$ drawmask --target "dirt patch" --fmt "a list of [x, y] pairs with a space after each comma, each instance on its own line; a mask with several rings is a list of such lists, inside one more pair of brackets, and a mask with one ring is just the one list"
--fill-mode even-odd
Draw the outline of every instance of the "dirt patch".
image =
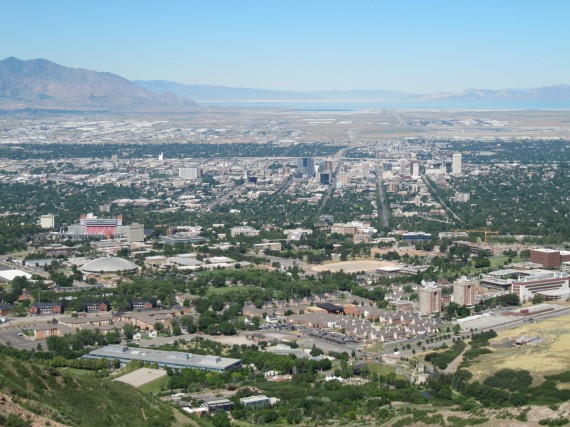
[[352, 273], [360, 271], [375, 271], [378, 267], [391, 266], [397, 266], [397, 264], [386, 261], [370, 260], [353, 260], [349, 261], [345, 261], [337, 262], [314, 266], [310, 269], [315, 272], [329, 271], [334, 272], [338, 272], [342, 270], [347, 273]]
[[20, 405], [13, 401], [11, 397], [5, 394], [0, 394], [0, 413], [6, 416], [13, 415], [22, 420], [26, 420], [30, 421], [32, 427], [42, 427], [46, 426], [57, 427], [64, 427], [66, 426], [42, 416], [33, 413], [21, 407]]

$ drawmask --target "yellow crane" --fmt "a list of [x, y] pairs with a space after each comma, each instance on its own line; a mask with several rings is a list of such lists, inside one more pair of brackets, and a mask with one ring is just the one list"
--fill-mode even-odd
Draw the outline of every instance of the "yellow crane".
[[484, 229], [486, 230], [454, 230], [458, 232], [480, 233], [484, 233], [484, 242], [487, 243], [487, 236], [490, 234], [494, 235], [498, 235], [499, 233], [498, 231], [494, 231], [488, 230]]

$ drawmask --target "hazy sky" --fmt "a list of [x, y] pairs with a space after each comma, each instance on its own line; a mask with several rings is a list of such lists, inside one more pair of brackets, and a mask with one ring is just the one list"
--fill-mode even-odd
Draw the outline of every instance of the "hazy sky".
[[129, 79], [164, 79], [190, 84], [208, 84], [290, 90], [345, 89], [388, 89], [419, 93], [439, 91], [456, 91], [468, 88], [516, 88], [545, 86], [561, 83], [570, 84], [570, 1], [564, 0], [477, 0], [421, 1], [309, 0], [205, 0], [201, 1], [183, 0], [0, 0], [0, 59], [11, 56], [23, 59], [44, 58], [67, 66], [113, 72]]

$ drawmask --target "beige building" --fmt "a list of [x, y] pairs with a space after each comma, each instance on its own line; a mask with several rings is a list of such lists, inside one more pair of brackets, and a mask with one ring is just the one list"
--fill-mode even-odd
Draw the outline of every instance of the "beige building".
[[43, 229], [51, 229], [55, 228], [55, 216], [52, 214], [47, 214], [49, 215], [44, 215], [40, 216], [40, 227]]
[[239, 235], [252, 236], [258, 236], [260, 232], [261, 231], [257, 230], [250, 226], [237, 226], [232, 228], [231, 229], [231, 237], [235, 237]]
[[475, 291], [476, 283], [472, 281], [466, 279], [460, 280], [453, 284], [453, 301], [458, 304], [462, 306], [471, 306], [475, 304]]
[[420, 315], [428, 315], [437, 313], [441, 313], [442, 299], [442, 291], [440, 287], [434, 286], [426, 286], [419, 289], [419, 309]]

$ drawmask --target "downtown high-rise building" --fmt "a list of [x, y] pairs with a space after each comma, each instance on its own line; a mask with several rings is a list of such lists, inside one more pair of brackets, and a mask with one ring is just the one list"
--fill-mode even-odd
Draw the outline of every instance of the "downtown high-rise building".
[[407, 166], [407, 161], [404, 157], [403, 159], [401, 159], [399, 163], [400, 163], [400, 174], [406, 174]]
[[461, 175], [462, 171], [462, 155], [459, 153], [454, 153], [452, 159], [452, 174], [455, 175]]
[[420, 176], [420, 165], [418, 161], [414, 161], [413, 163], [412, 161], [412, 177], [417, 178]]
[[299, 158], [298, 160], [297, 167], [297, 171], [304, 176], [311, 177], [313, 177], [315, 173], [315, 169], [314, 160], [311, 158]]

